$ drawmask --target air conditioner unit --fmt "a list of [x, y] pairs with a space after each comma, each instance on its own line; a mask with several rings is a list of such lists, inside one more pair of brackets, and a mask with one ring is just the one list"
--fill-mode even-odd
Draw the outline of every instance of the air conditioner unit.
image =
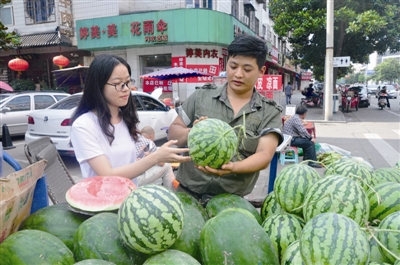
[[242, 21], [244, 24], [249, 25], [249, 17], [244, 15]]

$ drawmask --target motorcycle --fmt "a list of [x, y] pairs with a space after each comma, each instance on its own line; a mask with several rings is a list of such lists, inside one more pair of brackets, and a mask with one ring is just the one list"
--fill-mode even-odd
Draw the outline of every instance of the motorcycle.
[[322, 108], [323, 104], [323, 92], [319, 92], [317, 96], [301, 98], [301, 103], [300, 103], [303, 107], [303, 105], [307, 107], [318, 107]]
[[378, 108], [379, 106], [380, 110], [384, 110], [382, 109], [385, 108], [387, 104], [386, 98], [384, 97], [387, 97], [387, 94], [383, 93], [380, 93], [378, 100]]

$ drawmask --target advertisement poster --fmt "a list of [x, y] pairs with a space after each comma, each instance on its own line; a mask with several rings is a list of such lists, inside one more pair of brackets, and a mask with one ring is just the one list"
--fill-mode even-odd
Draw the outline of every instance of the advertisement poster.
[[281, 90], [282, 88], [282, 76], [280, 75], [265, 75], [261, 78], [259, 78], [256, 84], [256, 88], [261, 92], [262, 91], [274, 91]]
[[161, 80], [149, 78], [144, 78], [143, 81], [143, 92], [147, 92], [150, 93], [154, 91], [155, 89], [160, 87], [163, 89], [162, 92], [172, 92], [172, 81], [170, 80]]
[[201, 72], [207, 73], [212, 75], [212, 76], [208, 76], [196, 77], [187, 78], [187, 83], [212, 83], [213, 81], [213, 76], [214, 76], [218, 76], [219, 72], [219, 65], [201, 65], [197, 64], [199, 65], [187, 65], [187, 67], [186, 68], [194, 70]]

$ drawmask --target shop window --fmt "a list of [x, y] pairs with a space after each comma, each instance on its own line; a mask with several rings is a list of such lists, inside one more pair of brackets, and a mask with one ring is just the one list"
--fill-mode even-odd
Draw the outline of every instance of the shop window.
[[203, 0], [203, 2], [202, 7], [205, 8], [212, 10], [212, 0]]
[[25, 16], [25, 22], [27, 25], [30, 24], [34, 24], [50, 22], [54, 22], [56, 21], [55, 10], [55, 5], [54, 0], [24, 0]]
[[12, 6], [8, 6], [6, 7], [2, 7], [0, 10], [0, 20], [3, 24], [4, 25], [12, 25], [14, 24], [13, 15], [13, 8]]

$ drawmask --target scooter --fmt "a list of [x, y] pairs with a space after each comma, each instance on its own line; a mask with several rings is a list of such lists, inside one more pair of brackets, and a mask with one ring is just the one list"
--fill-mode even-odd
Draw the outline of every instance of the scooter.
[[308, 97], [302, 98], [301, 101], [301, 105], [305, 105], [307, 107], [318, 107], [322, 108], [323, 104], [323, 92], [319, 92], [318, 95], [319, 96]]
[[378, 102], [378, 108], [379, 106], [380, 110], [384, 110], [382, 109], [385, 108], [387, 104], [386, 98], [384, 98], [388, 95], [384, 93], [382, 93], [379, 95]]

